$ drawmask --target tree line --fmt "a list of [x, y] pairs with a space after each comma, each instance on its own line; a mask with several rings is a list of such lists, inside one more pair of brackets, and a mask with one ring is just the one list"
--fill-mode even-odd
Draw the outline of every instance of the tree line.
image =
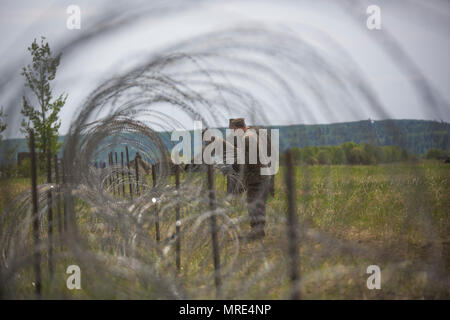
[[[295, 160], [297, 164], [315, 165], [338, 165], [342, 164], [349, 165], [368, 165], [406, 161], [412, 161], [420, 159], [417, 155], [408, 153], [407, 149], [396, 146], [376, 146], [369, 144], [359, 144], [352, 142], [347, 142], [336, 146], [310, 146], [302, 148], [296, 147], [291, 149]], [[429, 159], [443, 159], [447, 157], [450, 152], [436, 149], [430, 149], [424, 158]], [[284, 161], [283, 154], [279, 157], [282, 164]]]
[[381, 146], [398, 146], [405, 149], [411, 154], [424, 155], [430, 149], [450, 150], [450, 123], [425, 120], [392, 120], [394, 119], [373, 121], [369, 119], [360, 121], [339, 123], [310, 125], [303, 124], [287, 126], [273, 126], [269, 128], [278, 128], [280, 131], [280, 151], [284, 151], [291, 148], [296, 147], [302, 148], [310, 146], [337, 146], [347, 142], [354, 142], [358, 144], [367, 144]]

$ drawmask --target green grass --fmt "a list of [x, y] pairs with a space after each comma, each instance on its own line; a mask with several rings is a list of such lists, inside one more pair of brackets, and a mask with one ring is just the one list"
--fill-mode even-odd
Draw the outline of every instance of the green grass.
[[[432, 160], [414, 163], [398, 163], [390, 165], [364, 166], [300, 166], [296, 169], [298, 220], [304, 231], [299, 242], [301, 289], [301, 297], [307, 299], [399, 299], [450, 298], [443, 281], [450, 277], [450, 166]], [[271, 299], [288, 298], [290, 289], [285, 219], [286, 211], [286, 191], [284, 185], [284, 171], [282, 167], [276, 177], [276, 195], [268, 200], [266, 236], [263, 240], [240, 244], [236, 260], [232, 259], [234, 252], [233, 242], [220, 237], [222, 263], [227, 266], [234, 261], [232, 273], [226, 275], [225, 291], [229, 297]], [[211, 252], [208, 227], [194, 232], [187, 228], [182, 240], [182, 270], [176, 275], [173, 250], [168, 253], [167, 262], [157, 267], [164, 276], [179, 282], [189, 297], [214, 299]], [[159, 296], [158, 290], [135, 275], [111, 278], [111, 273], [103, 273], [87, 265], [82, 267], [85, 277], [82, 292], [66, 290], [64, 269], [72, 257], [58, 259], [57, 272], [52, 289], [48, 289], [48, 282], [44, 282], [44, 297], [81, 298], [154, 298]], [[108, 232], [95, 228], [100, 221], [90, 215], [81, 215], [78, 221], [82, 234], [88, 238], [92, 251], [100, 247], [101, 239], [108, 238]], [[29, 181], [25, 178], [1, 182], [2, 199], [0, 203], [2, 211], [15, 195], [27, 189]], [[380, 265], [382, 272], [382, 290], [368, 290], [366, 268], [372, 264]], [[17, 294], [20, 297], [32, 297], [31, 272], [28, 267], [21, 272], [21, 288]], [[231, 204], [227, 213], [231, 218], [246, 218], [245, 201], [228, 199]], [[217, 198], [225, 194], [225, 178], [216, 174]], [[138, 253], [149, 261], [156, 259], [154, 251], [144, 248]], [[187, 216], [206, 208], [182, 206], [182, 215]], [[241, 235], [249, 230], [248, 220], [238, 225]], [[148, 225], [148, 237], [154, 238], [154, 226]], [[113, 247], [110, 251], [112, 265], [118, 249]], [[169, 223], [162, 226], [162, 234], [168, 234]], [[438, 282], [433, 278], [436, 267], [441, 278]], [[314, 238], [311, 234], [318, 234], [325, 239]], [[102, 286], [101, 282], [112, 283]], [[166, 219], [173, 219], [169, 214]]]

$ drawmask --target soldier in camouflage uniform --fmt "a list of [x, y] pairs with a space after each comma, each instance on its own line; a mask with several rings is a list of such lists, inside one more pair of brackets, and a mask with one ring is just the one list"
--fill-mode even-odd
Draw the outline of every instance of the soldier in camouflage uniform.
[[[251, 130], [247, 127], [243, 118], [238, 118], [236, 119], [230, 119], [229, 126], [230, 129], [241, 129], [244, 131], [245, 161], [245, 165], [237, 164], [237, 153], [234, 149], [235, 161], [233, 165], [233, 169], [242, 179], [242, 185], [247, 189], [247, 205], [250, 218], [251, 230], [249, 237], [252, 239], [264, 237], [265, 233], [264, 229], [265, 225], [266, 208], [266, 204], [268, 192], [268, 177], [260, 174], [262, 165], [259, 160], [259, 145], [258, 136], [255, 130]], [[258, 160], [256, 164], [249, 164], [249, 145], [251, 139], [255, 139], [251, 142], [257, 144]], [[227, 148], [225, 144], [223, 148]]]
[[[265, 182], [267, 185], [267, 190], [268, 194], [266, 195], [274, 196], [275, 194], [275, 175], [268, 175], [270, 176], [266, 176]], [[267, 137], [266, 146], [267, 154], [270, 158], [271, 154], [271, 135], [267, 133], [266, 139]], [[262, 128], [258, 126], [252, 126], [248, 128], [254, 130], [258, 136], [259, 138], [259, 130]], [[258, 150], [261, 146], [258, 142]]]

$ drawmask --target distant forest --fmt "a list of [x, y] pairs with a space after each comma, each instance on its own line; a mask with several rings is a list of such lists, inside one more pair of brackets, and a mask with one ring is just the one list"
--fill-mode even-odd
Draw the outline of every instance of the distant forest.
[[303, 148], [309, 146], [335, 146], [350, 142], [361, 144], [369, 144], [373, 146], [396, 146], [401, 149], [405, 149], [408, 153], [420, 155], [426, 154], [431, 149], [450, 150], [450, 124], [445, 122], [418, 120], [390, 120], [374, 121], [367, 120], [363, 121], [318, 125], [275, 126], [270, 128], [280, 128], [280, 149], [283, 151], [290, 148], [295, 147]]
[[[417, 155], [408, 153], [406, 149], [395, 146], [374, 146], [370, 144], [357, 144], [353, 142], [347, 142], [338, 146], [326, 146], [302, 147], [304, 148], [295, 147], [291, 148], [295, 160], [297, 164], [317, 165], [343, 164], [356, 165], [368, 165], [397, 162], [402, 161], [414, 161], [418, 160]], [[449, 152], [437, 149], [429, 149], [424, 158], [426, 159], [447, 160], [450, 154]], [[284, 153], [280, 155], [281, 164], [283, 163]]]
[[[280, 130], [280, 153], [290, 148], [299, 148], [325, 146], [338, 146], [350, 142], [363, 145], [367, 144], [374, 147], [391, 146], [399, 147], [394, 153], [403, 152], [403, 156], [407, 153], [411, 155], [424, 155], [431, 149], [442, 150], [447, 153], [450, 149], [450, 124], [445, 122], [418, 120], [386, 120], [376, 121], [367, 120], [363, 121], [328, 124], [314, 125], [272, 126], [266, 128], [276, 128]], [[0, 147], [1, 162], [16, 161], [18, 152], [28, 152], [28, 147], [25, 139], [11, 139], [3, 141]], [[170, 134], [166, 132], [161, 132], [160, 136], [169, 149], [177, 142], [170, 142]], [[60, 137], [60, 141], [64, 142], [64, 137]], [[361, 146], [357, 148], [371, 148]], [[63, 155], [60, 150], [59, 156]], [[354, 151], [355, 154], [360, 151]]]

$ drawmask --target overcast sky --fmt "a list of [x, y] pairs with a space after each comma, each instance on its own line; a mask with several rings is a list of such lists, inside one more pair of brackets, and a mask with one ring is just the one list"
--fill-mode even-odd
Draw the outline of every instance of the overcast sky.
[[[113, 69], [115, 74], [124, 71], [141, 57], [189, 38], [208, 32], [248, 23], [259, 23], [281, 26], [314, 42], [314, 35], [307, 30], [317, 30], [329, 36], [347, 52], [361, 70], [392, 119], [425, 119], [450, 121], [448, 106], [450, 99], [450, 2], [442, 0], [418, 1], [411, 0], [383, 1], [355, 1], [355, 8], [362, 8], [359, 19], [345, 7], [329, 1], [183, 1], [184, 8], [172, 13], [162, 13], [130, 24], [100, 39], [86, 43], [82, 48], [63, 57], [55, 86], [55, 93], [66, 92], [70, 95], [62, 113], [61, 135], [66, 133], [76, 111], [83, 103], [90, 92], [103, 81], [109, 78]], [[119, 7], [123, 10], [137, 10], [147, 2], [135, 1], [115, 1], [113, 5], [103, 1], [40, 1], [2, 0], [0, 14], [1, 54], [0, 71], [17, 67], [17, 81], [20, 81], [20, 69], [28, 60], [26, 49], [33, 39], [45, 34], [52, 47], [60, 46], [88, 31], [90, 26], [109, 11]], [[429, 83], [444, 100], [437, 111], [431, 109], [418, 98], [417, 90], [411, 85], [414, 81], [380, 45], [375, 38], [384, 32], [389, 32], [408, 55]], [[322, 123], [377, 118], [370, 110], [364, 110], [353, 117], [343, 113], [341, 117], [330, 118], [320, 112], [307, 119], [294, 119], [281, 112], [270, 118], [271, 124]], [[363, 10], [370, 4], [377, 4], [381, 9], [382, 30], [369, 31], [366, 27], [366, 14]], [[81, 9], [81, 30], [70, 30], [66, 28], [67, 6], [76, 3]], [[7, 111], [11, 116], [6, 137], [17, 137], [20, 120], [18, 105], [15, 110]], [[154, 1], [155, 6], [165, 1]], [[5, 105], [5, 101], [0, 97], [0, 103]]]

